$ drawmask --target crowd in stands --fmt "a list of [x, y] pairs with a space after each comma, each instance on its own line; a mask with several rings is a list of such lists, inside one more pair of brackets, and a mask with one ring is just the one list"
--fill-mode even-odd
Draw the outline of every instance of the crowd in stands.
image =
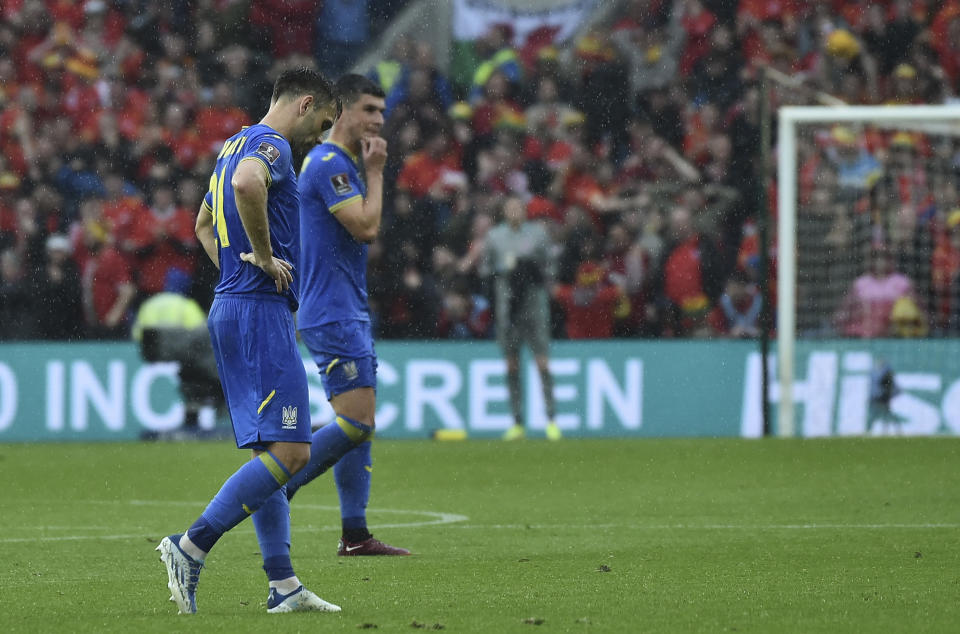
[[[448, 74], [441, 71], [429, 44], [403, 39], [369, 73], [388, 93], [385, 216], [381, 235], [369, 250], [370, 301], [378, 338], [491, 338], [489, 280], [483, 276], [483, 242], [508, 194], [525, 200], [529, 218], [546, 223], [556, 245], [557, 275], [551, 284], [557, 338], [756, 336], [760, 319], [758, 216], [775, 212], [775, 183], [761, 179], [758, 72], [767, 66], [791, 79], [768, 88], [772, 106], [813, 103], [825, 93], [849, 103], [945, 103], [960, 87], [960, 0], [632, 0], [607, 23], [562, 44], [541, 31], [518, 43], [510, 24], [495, 24], [485, 36], [459, 49]], [[262, 117], [274, 77], [286, 67], [309, 63], [334, 76], [343, 73], [405, 3], [398, 0], [183, 0], [159, 3], [131, 0], [7, 0], [0, 16], [0, 339], [127, 338], [136, 305], [164, 289], [185, 292], [208, 307], [217, 273], [198, 247], [192, 228], [219, 146], [233, 131]], [[920, 273], [935, 283], [914, 279], [912, 288], [939, 288], [939, 296], [915, 301], [921, 314], [942, 325], [950, 323], [960, 264], [957, 173], [957, 146], [949, 137], [936, 148], [911, 135], [909, 156], [901, 156], [889, 134], [865, 140], [856, 132], [838, 126], [801, 151], [801, 213], [832, 214], [824, 232], [843, 249], [843, 223], [869, 226], [877, 234], [871, 252], [898, 247], [869, 209], [893, 192], [905, 206], [911, 241], [922, 232], [936, 263]], [[943, 182], [927, 183], [917, 162], [937, 155], [948, 163]], [[850, 316], [834, 316], [832, 323], [846, 334]]]

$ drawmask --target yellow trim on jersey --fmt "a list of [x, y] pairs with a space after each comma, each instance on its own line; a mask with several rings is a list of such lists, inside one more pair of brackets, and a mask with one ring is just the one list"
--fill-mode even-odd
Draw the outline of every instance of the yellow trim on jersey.
[[339, 358], [335, 358], [327, 367], [325, 373], [329, 375], [333, 368], [340, 360]]
[[268, 188], [272, 185], [272, 179], [269, 166], [264, 160], [256, 156], [251, 155], [243, 158], [238, 164], [248, 160], [254, 160], [260, 163], [264, 167], [266, 174], [267, 180], [266, 184]]
[[332, 213], [336, 213], [340, 209], [358, 200], [362, 201], [363, 197], [359, 194], [339, 202], [330, 207], [329, 210]]
[[359, 158], [348, 148], [341, 144], [334, 141], [328, 139], [325, 143], [333, 145], [342, 149], [355, 164], [359, 164]]
[[205, 196], [202, 202], [202, 208], [206, 208], [207, 212], [208, 210], [212, 217], [216, 214], [212, 206], [209, 205], [206, 201]]
[[264, 408], [272, 399], [276, 393], [275, 388], [262, 402], [258, 408], [257, 413], [260, 414]]
[[269, 452], [263, 452], [258, 455], [258, 457], [263, 463], [274, 478], [281, 486], [285, 484], [289, 481], [290, 477], [287, 472]]

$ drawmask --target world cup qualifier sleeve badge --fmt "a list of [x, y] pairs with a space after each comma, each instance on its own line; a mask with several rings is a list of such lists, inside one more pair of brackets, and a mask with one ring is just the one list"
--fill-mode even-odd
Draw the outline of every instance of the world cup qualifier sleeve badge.
[[347, 195], [354, 191], [354, 189], [346, 173], [339, 173], [330, 177], [331, 184], [336, 195], [341, 196]]
[[280, 150], [272, 144], [265, 142], [261, 142], [255, 153], [263, 157], [272, 166], [280, 156]]

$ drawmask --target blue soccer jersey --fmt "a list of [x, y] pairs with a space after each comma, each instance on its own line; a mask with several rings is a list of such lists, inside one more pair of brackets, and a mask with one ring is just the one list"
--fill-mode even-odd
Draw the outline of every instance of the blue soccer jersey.
[[340, 321], [369, 321], [366, 273], [367, 261], [367, 245], [356, 240], [335, 217], [338, 210], [355, 201], [362, 201], [366, 193], [366, 187], [360, 177], [358, 159], [346, 148], [331, 142], [326, 142], [314, 148], [305, 159], [299, 180], [301, 207], [300, 223], [301, 245], [300, 273], [301, 279], [301, 300], [298, 322], [300, 330]]
[[[214, 226], [219, 253], [220, 279], [216, 289], [217, 294], [276, 293], [275, 282], [258, 267], [240, 260], [240, 254], [253, 251], [239, 216], [231, 180], [238, 165], [247, 160], [258, 161], [268, 174], [267, 212], [273, 256], [297, 266], [300, 250], [299, 195], [290, 146], [284, 137], [267, 125], [257, 124], [242, 130], [226, 141], [219, 155], [203, 205], [214, 217]], [[292, 310], [298, 310], [298, 271], [294, 268], [293, 280], [285, 295]]]

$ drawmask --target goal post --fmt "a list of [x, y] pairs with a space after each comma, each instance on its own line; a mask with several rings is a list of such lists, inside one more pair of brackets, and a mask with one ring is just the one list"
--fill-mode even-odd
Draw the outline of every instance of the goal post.
[[[960, 139], [960, 105], [920, 105], [914, 106], [790, 106], [778, 109], [777, 170], [777, 305], [777, 376], [775, 383], [778, 398], [776, 431], [779, 436], [789, 437], [799, 434], [796, 412], [797, 396], [794, 391], [796, 376], [798, 327], [797, 321], [798, 231], [799, 182], [801, 166], [799, 162], [800, 129], [804, 126], [826, 130], [834, 126], [845, 126], [860, 129], [863, 125], [887, 135], [901, 131], [919, 135], [937, 135], [943, 139]], [[851, 262], [857, 261], [852, 254]]]

